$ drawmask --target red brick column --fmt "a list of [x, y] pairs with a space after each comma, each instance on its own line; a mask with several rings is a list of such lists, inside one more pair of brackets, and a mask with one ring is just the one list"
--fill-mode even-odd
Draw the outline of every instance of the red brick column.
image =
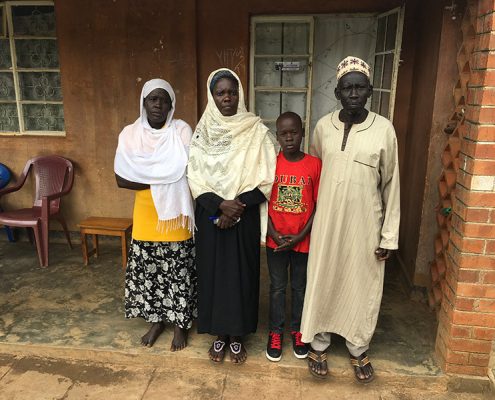
[[495, 0], [480, 0], [471, 3], [473, 14], [476, 14], [474, 49], [469, 62], [470, 70], [464, 120], [459, 128], [461, 139], [460, 167], [453, 202], [452, 228], [447, 253], [448, 262], [437, 336], [436, 349], [443, 371], [452, 373], [482, 376], [487, 376], [489, 359], [495, 337]]

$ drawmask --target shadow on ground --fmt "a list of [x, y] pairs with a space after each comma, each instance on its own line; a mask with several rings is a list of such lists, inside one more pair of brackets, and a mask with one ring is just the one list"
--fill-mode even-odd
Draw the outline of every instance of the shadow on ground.
[[[149, 349], [140, 347], [140, 337], [148, 328], [143, 320], [126, 320], [123, 316], [123, 296], [124, 272], [121, 267], [119, 244], [111, 241], [102, 243], [100, 259], [92, 259], [89, 266], [83, 266], [80, 249], [76, 246], [72, 251], [64, 244], [50, 244], [50, 266], [45, 269], [39, 268], [35, 248], [27, 242], [12, 243], [0, 241], [0, 352], [4, 353], [58, 357], [116, 363], [130, 362], [157, 367], [183, 364], [185, 356], [189, 362], [208, 363], [207, 350], [212, 339], [209, 335], [197, 335], [193, 326], [187, 349], [179, 353], [170, 353], [169, 348], [172, 335], [170, 328], [160, 337], [154, 347]], [[409, 301], [399, 282], [398, 270], [390, 265], [387, 269], [384, 295], [380, 317], [369, 355], [379, 373], [403, 374], [413, 376], [441, 376], [440, 371], [433, 361], [433, 355], [436, 324], [434, 315], [425, 304]], [[306, 361], [295, 359], [290, 348], [290, 334], [286, 333], [283, 360], [275, 365], [267, 361], [264, 355], [267, 334], [268, 280], [264, 252], [262, 252], [262, 275], [260, 303], [260, 317], [258, 333], [249, 337], [246, 344], [249, 355], [248, 364], [257, 372], [269, 372], [276, 368], [286, 368], [294, 373], [307, 373]], [[329, 353], [330, 369], [346, 376], [351, 374], [344, 341], [337, 337]]]

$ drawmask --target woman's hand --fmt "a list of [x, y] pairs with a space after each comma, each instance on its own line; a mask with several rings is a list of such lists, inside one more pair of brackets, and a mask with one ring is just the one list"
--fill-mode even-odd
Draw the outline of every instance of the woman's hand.
[[115, 175], [115, 176], [118, 187], [127, 189], [136, 190], [145, 190], [150, 188], [151, 187], [147, 184], [143, 184], [129, 181], [123, 178], [116, 174]]
[[244, 203], [242, 203], [239, 199], [236, 199], [232, 200], [223, 200], [219, 207], [223, 214], [228, 217], [234, 221], [238, 220], [241, 216], [246, 206]]
[[224, 214], [221, 214], [218, 218], [217, 227], [220, 229], [226, 229], [230, 228], [235, 225], [236, 221], [236, 220], [233, 219]]

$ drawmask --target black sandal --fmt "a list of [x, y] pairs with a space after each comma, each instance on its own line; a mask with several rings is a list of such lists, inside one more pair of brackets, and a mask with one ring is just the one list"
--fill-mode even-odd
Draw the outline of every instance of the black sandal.
[[[374, 371], [372, 366], [366, 353], [367, 352], [363, 352], [359, 357], [355, 357], [350, 354], [350, 362], [354, 369], [355, 376], [358, 382], [365, 384], [370, 382], [374, 380]], [[368, 378], [360, 378], [359, 373], [360, 371], [364, 375], [366, 375], [364, 369], [369, 364], [369, 369], [371, 373]]]
[[[208, 352], [210, 357], [210, 360], [213, 362], [218, 363], [222, 362], [225, 356], [226, 350], [225, 352], [226, 341], [221, 340], [217, 338], [212, 344]], [[212, 357], [212, 353], [216, 353], [220, 356], [218, 360], [213, 359]]]
[[[311, 347], [308, 353], [308, 367], [310, 371], [313, 376], [319, 379], [327, 379], [328, 377], [327, 353], [323, 352], [320, 354], [315, 353], [315, 352]], [[314, 362], [314, 366], [320, 366], [320, 370], [321, 370], [324, 365], [326, 370], [325, 374], [319, 374], [315, 371], [312, 369], [311, 362]]]

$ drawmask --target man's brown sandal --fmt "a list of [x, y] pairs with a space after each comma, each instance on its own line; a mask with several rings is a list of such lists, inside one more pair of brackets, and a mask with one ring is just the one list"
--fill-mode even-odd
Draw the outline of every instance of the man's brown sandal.
[[[313, 376], [319, 379], [327, 379], [328, 377], [327, 354], [324, 352], [318, 354], [311, 348], [308, 352], [308, 367], [310, 371]], [[325, 372], [324, 374], [320, 374], [313, 370], [312, 365], [313, 363], [313, 367], [318, 366], [320, 367], [320, 371], [324, 370]]]
[[[358, 382], [363, 383], [368, 383], [374, 380], [374, 371], [367, 355], [365, 351], [359, 357], [355, 357], [350, 354], [350, 362], [354, 369], [355, 376]], [[361, 378], [359, 373], [365, 376], [365, 368], [368, 364], [370, 366], [367, 369], [370, 373], [369, 377], [365, 378]]]

